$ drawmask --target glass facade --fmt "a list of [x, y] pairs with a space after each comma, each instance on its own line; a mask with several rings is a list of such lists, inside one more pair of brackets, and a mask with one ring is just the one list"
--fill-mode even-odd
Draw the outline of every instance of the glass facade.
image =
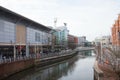
[[56, 43], [57, 45], [62, 44], [60, 45], [64, 44], [64, 46], [67, 42], [68, 38], [68, 32], [67, 27], [63, 27], [65, 26], [59, 28], [59, 32], [58, 30], [56, 33], [54, 33], [56, 36]]
[[50, 43], [52, 39], [52, 35], [48, 33], [46, 33], [42, 31], [31, 28], [27, 27], [27, 43], [37, 43], [35, 44], [39, 43], [42, 44], [46, 44], [46, 45]]
[[15, 24], [13, 23], [2, 20], [0, 20], [0, 42], [12, 43], [15, 42]]

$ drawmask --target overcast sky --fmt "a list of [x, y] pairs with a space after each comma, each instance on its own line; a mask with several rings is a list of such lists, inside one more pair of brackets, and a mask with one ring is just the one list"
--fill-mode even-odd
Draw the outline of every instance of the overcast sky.
[[22, 15], [38, 22], [44, 25], [49, 26], [54, 26], [54, 18], [57, 18], [57, 26], [63, 26], [64, 21], [66, 24], [67, 22], [67, 26], [70, 32], [69, 33], [76, 36], [86, 36], [88, 40], [92, 41], [93, 39], [94, 41], [95, 37], [105, 35], [110, 35], [111, 33], [111, 28], [114, 22], [117, 18], [117, 17], [120, 12], [120, 0], [0, 0], [0, 5], [13, 11], [18, 13]]

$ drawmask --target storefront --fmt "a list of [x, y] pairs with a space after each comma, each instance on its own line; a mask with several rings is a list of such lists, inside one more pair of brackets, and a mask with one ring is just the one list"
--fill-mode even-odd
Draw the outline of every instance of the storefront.
[[13, 55], [14, 51], [13, 46], [0, 46], [0, 58], [9, 58], [13, 57]]

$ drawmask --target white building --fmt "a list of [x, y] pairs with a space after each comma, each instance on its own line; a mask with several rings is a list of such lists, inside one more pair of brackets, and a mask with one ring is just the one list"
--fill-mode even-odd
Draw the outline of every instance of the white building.
[[104, 36], [100, 37], [97, 37], [95, 40], [95, 45], [98, 45], [100, 42], [103, 46], [107, 47], [111, 45], [111, 36]]

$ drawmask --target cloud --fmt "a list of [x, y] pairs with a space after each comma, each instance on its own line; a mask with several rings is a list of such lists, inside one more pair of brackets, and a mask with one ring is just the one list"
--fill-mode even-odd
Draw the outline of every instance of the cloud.
[[114, 21], [117, 17], [117, 13], [118, 15], [120, 12], [120, 1], [118, 0], [73, 0], [75, 1], [71, 0], [0, 0], [0, 5], [1, 5], [16, 12], [34, 20], [48, 26], [53, 26], [54, 24], [54, 19], [56, 16], [58, 20], [57, 25], [57, 26], [61, 26], [65, 21], [68, 25], [68, 29], [70, 30], [70, 34], [72, 34], [78, 36], [86, 35], [89, 40], [94, 40], [95, 37], [101, 35], [105, 35], [110, 34], [110, 30]]

